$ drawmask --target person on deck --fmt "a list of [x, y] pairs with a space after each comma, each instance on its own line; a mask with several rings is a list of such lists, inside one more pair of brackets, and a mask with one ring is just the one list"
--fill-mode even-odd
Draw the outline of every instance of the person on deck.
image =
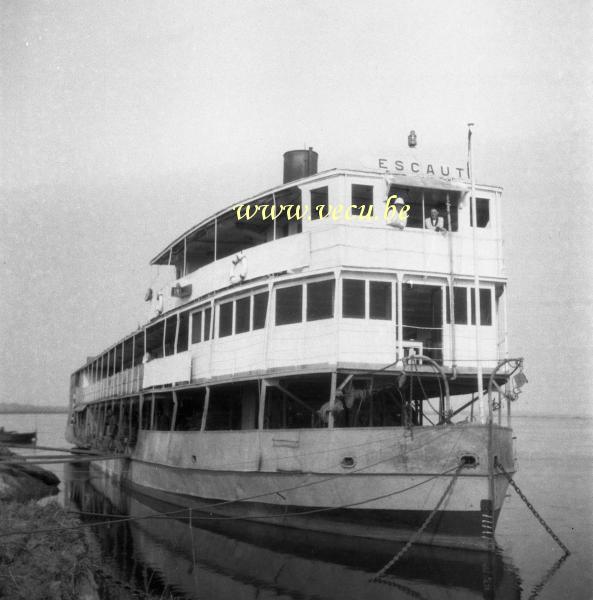
[[430, 212], [430, 217], [425, 219], [425, 228], [431, 230], [442, 232], [446, 231], [444, 224], [444, 219], [439, 215], [439, 211], [435, 208], [432, 208]]

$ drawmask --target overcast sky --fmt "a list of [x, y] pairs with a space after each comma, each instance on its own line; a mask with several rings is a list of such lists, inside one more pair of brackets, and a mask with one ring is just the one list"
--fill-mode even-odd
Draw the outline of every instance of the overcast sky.
[[282, 182], [282, 152], [312, 144], [319, 153], [320, 169], [362, 166], [369, 157], [401, 155], [410, 128], [418, 132], [420, 152], [450, 165], [465, 164], [466, 122], [475, 121], [476, 176], [480, 181], [504, 186], [505, 250], [509, 280], [511, 353], [524, 356], [530, 383], [517, 409], [533, 413], [592, 413], [593, 324], [592, 97], [593, 4], [589, 2], [351, 2], [252, 2], [49, 1], [1, 0], [0, 227], [0, 401], [66, 404], [70, 373], [94, 354], [135, 328], [144, 318], [143, 295], [153, 276], [147, 262], [168, 242], [212, 211]]

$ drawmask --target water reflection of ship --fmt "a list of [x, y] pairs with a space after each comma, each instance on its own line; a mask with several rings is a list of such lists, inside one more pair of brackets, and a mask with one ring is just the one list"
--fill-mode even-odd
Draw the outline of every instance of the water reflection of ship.
[[211, 522], [190, 528], [186, 520], [169, 518], [142, 518], [171, 510], [171, 506], [133, 491], [124, 490], [117, 481], [101, 476], [90, 478], [84, 467], [70, 467], [67, 479], [67, 500], [75, 510], [95, 515], [82, 515], [83, 520], [103, 520], [100, 514], [127, 514], [138, 520], [94, 528], [104, 553], [117, 564], [121, 575], [138, 588], [160, 593], [166, 588], [177, 598], [257, 598], [261, 592], [293, 598], [357, 598], [478, 598], [501, 599], [520, 598], [519, 577], [514, 567], [506, 563], [499, 554], [474, 553], [470, 551], [423, 547], [413, 548], [382, 581], [368, 582], [373, 574], [388, 561], [399, 548], [391, 542], [365, 541], [241, 521]]

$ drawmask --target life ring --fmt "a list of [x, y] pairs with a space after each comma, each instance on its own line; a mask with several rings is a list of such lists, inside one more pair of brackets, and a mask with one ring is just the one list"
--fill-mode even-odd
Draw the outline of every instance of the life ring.
[[247, 259], [246, 255], [242, 254], [238, 254], [233, 257], [229, 276], [230, 282], [234, 284], [242, 282], [247, 276]]
[[152, 288], [148, 288], [147, 290], [144, 298], [145, 302], [151, 301], [153, 297], [153, 292]]

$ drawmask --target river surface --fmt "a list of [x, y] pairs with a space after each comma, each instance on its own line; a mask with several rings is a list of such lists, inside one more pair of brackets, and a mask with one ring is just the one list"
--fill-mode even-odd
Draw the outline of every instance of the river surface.
[[[593, 596], [593, 419], [516, 417], [512, 423], [517, 437], [518, 472], [515, 481], [541, 515], [572, 553], [562, 561], [563, 553], [514, 491], [510, 488], [496, 532], [497, 548], [495, 554], [414, 548], [379, 581], [368, 581], [402, 546], [384, 543], [345, 540], [331, 536], [291, 531], [264, 525], [235, 522], [204, 529], [170, 518], [145, 518], [164, 510], [148, 498], [126, 492], [85, 465], [54, 465], [50, 468], [63, 480], [57, 500], [72, 510], [83, 511], [82, 521], [100, 523], [92, 527], [111, 577], [100, 582], [104, 599], [150, 597], [166, 599], [252, 599], [283, 598], [296, 600], [417, 598], [428, 599], [559, 599], [590, 600]], [[63, 436], [66, 414], [47, 415], [0, 415], [0, 426], [25, 431], [37, 428], [40, 446], [67, 447]], [[134, 521], [105, 523], [104, 513], [134, 516]]]

